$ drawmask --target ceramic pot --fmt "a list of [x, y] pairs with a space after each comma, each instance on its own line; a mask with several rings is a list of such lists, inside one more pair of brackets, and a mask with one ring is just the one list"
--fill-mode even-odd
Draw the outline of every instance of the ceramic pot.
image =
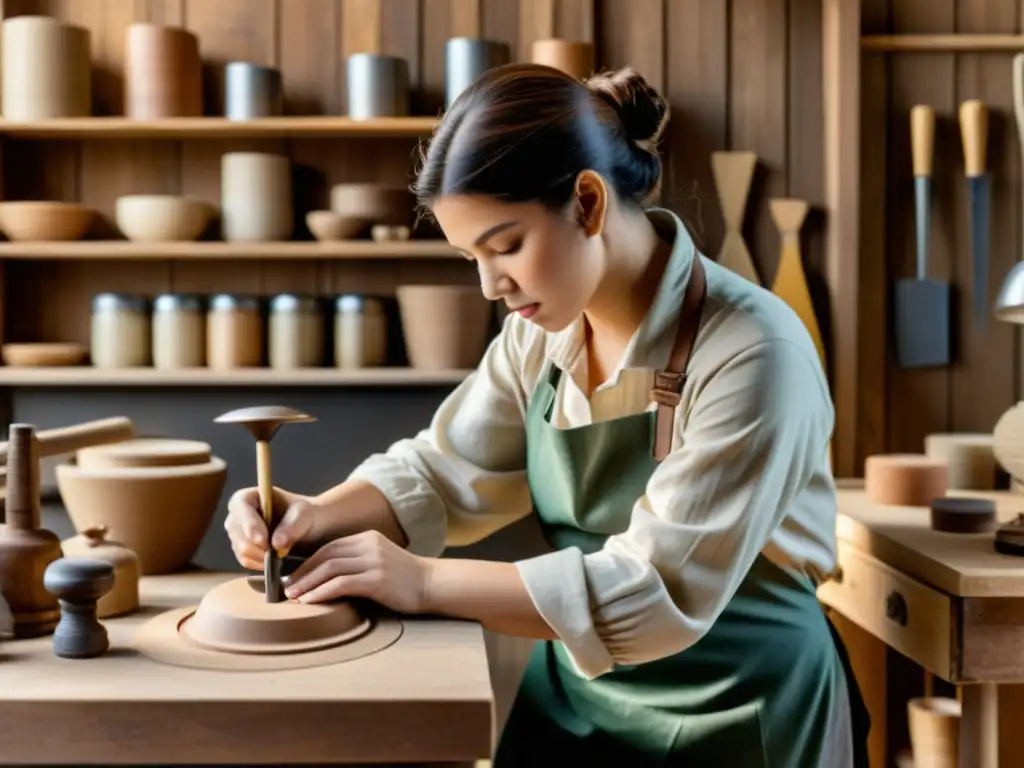
[[172, 195], [127, 195], [117, 198], [115, 205], [115, 221], [120, 230], [129, 240], [149, 242], [192, 241], [198, 238], [206, 228], [213, 213], [212, 207], [203, 201]]
[[580, 42], [552, 38], [533, 41], [531, 52], [531, 62], [538, 64], [543, 64], [561, 70], [576, 79], [582, 80], [594, 73], [594, 48], [592, 43]]
[[446, 106], [450, 107], [460, 93], [487, 70], [507, 63], [511, 60], [510, 50], [506, 44], [491, 40], [462, 37], [448, 39], [445, 51], [445, 70]]
[[93, 210], [77, 203], [54, 201], [12, 201], [0, 203], [0, 228], [10, 240], [27, 242], [34, 241], [73, 241], [84, 237], [93, 221], [95, 215]]
[[331, 210], [340, 216], [365, 220], [369, 225], [380, 224], [396, 227], [412, 227], [415, 212], [413, 195], [407, 187], [368, 183], [342, 183], [333, 186], [330, 194]]
[[225, 95], [224, 114], [230, 120], [241, 121], [281, 115], [283, 110], [282, 79], [280, 70], [257, 65], [249, 62], [238, 61], [227, 64], [225, 71]]
[[48, 16], [17, 16], [3, 21], [1, 38], [2, 100], [3, 118], [9, 121], [30, 121], [69, 117], [82, 117], [91, 115], [91, 68], [90, 33], [88, 29], [62, 22]]
[[396, 291], [407, 355], [413, 368], [428, 370], [445, 370], [474, 368], [485, 350], [492, 306], [477, 286], [402, 285]]
[[926, 766], [930, 768], [956, 768], [959, 764], [959, 734], [961, 714], [961, 705], [955, 698], [939, 697], [912, 698], [908, 703], [908, 725], [915, 766]]
[[357, 53], [348, 57], [346, 65], [346, 76], [349, 118], [361, 120], [385, 117], [400, 117], [409, 115], [410, 88], [408, 64], [404, 58], [368, 53]]
[[222, 156], [222, 218], [223, 238], [228, 241], [285, 241], [292, 238], [294, 224], [290, 160], [285, 156], [256, 152], [229, 152]]
[[114, 571], [114, 586], [97, 601], [97, 618], [106, 618], [130, 614], [138, 610], [140, 602], [139, 591], [140, 568], [137, 555], [119, 542], [107, 539], [107, 530], [102, 526], [96, 526], [85, 529], [84, 533], [62, 541], [62, 550], [65, 557], [85, 557], [110, 563]]
[[202, 64], [197, 36], [184, 28], [148, 23], [130, 24], [126, 33], [125, 90], [125, 113], [130, 119], [153, 120], [176, 117], [198, 117], [203, 115], [202, 92]]

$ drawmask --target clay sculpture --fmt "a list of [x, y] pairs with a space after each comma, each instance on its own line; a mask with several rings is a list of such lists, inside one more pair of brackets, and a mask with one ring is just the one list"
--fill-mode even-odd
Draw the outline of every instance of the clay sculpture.
[[91, 558], [62, 558], [50, 563], [44, 574], [44, 587], [59, 600], [61, 615], [53, 636], [53, 648], [55, 655], [65, 658], [77, 659], [92, 658], [103, 654], [109, 649], [109, 639], [106, 629], [97, 619], [97, 602], [113, 587], [115, 578], [114, 569], [110, 563]]

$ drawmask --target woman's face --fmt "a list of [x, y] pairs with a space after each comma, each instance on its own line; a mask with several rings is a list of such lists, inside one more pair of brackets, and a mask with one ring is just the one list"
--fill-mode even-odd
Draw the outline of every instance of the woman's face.
[[453, 195], [439, 198], [432, 206], [432, 211], [448, 242], [477, 265], [483, 293], [489, 300], [503, 300], [510, 310], [551, 332], [560, 331], [572, 323], [584, 309], [600, 283], [604, 272], [604, 252], [601, 236], [596, 236], [580, 203], [575, 201], [564, 212], [553, 212], [537, 203], [507, 203], [477, 195]]

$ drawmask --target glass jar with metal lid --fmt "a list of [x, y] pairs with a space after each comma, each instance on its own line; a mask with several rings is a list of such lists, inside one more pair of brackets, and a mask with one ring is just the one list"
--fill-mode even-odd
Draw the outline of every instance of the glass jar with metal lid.
[[153, 304], [152, 328], [153, 364], [156, 369], [177, 369], [203, 367], [206, 362], [206, 321], [201, 297], [189, 294], [162, 294], [155, 298]]
[[346, 294], [337, 297], [335, 304], [334, 335], [334, 351], [335, 367], [345, 369], [383, 366], [387, 356], [387, 326], [383, 303], [379, 298], [354, 294]]
[[148, 300], [140, 296], [116, 293], [100, 293], [93, 297], [91, 315], [91, 358], [93, 366], [101, 368], [121, 368], [149, 366], [151, 362], [151, 337], [150, 306]]
[[227, 294], [215, 294], [210, 300], [207, 315], [207, 365], [212, 369], [230, 369], [244, 367], [260, 367], [263, 362], [264, 332], [263, 321], [259, 298], [254, 296]]
[[291, 369], [322, 366], [324, 361], [324, 317], [320, 300], [315, 296], [287, 293], [275, 296], [271, 299], [269, 311], [268, 355], [270, 367], [277, 369]]

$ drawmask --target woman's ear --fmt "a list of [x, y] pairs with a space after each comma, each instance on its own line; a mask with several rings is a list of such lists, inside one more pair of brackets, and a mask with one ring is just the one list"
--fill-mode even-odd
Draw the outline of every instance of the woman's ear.
[[586, 236], [591, 237], [599, 235], [603, 231], [608, 205], [608, 189], [604, 179], [597, 173], [591, 170], [583, 170], [576, 177], [574, 211], [577, 222], [584, 230]]

